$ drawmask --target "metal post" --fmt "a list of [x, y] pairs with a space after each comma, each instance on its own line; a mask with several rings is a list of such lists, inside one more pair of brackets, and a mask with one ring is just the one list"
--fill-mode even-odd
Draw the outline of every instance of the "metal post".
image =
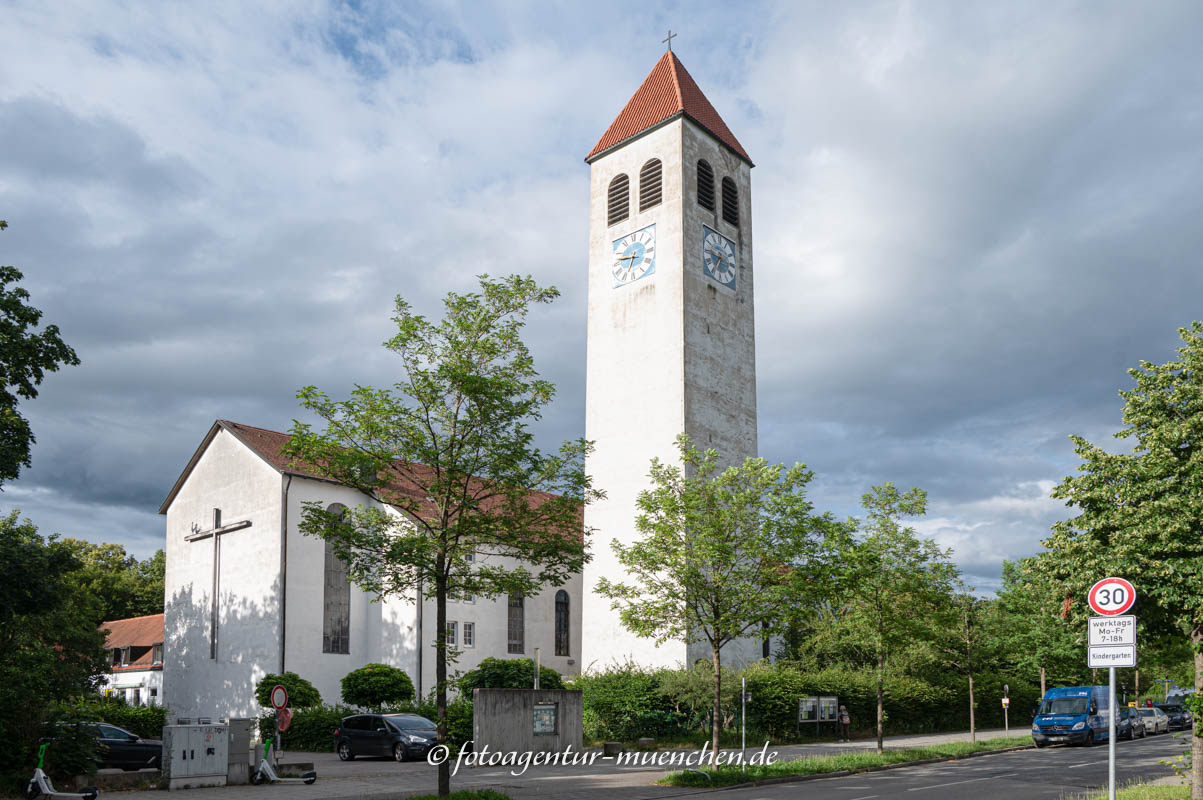
[[541, 648], [536, 647], [534, 650], [535, 658], [533, 686], [534, 690], [540, 690]]
[[279, 710], [277, 709], [274, 716], [274, 735], [272, 743], [272, 750], [273, 760], [277, 768], [279, 765], [279, 739], [280, 735], [279, 724]]
[[1009, 706], [1004, 706], [1005, 735], [1009, 736]]
[[746, 686], [746, 676], [741, 679], [741, 770], [746, 770], [746, 766], [743, 762], [746, 757], [746, 701], [747, 697]]
[[1109, 667], [1109, 733], [1108, 748], [1109, 752], [1108, 785], [1108, 800], [1116, 800], [1115, 776], [1116, 772], [1115, 765], [1116, 741], [1116, 667]]

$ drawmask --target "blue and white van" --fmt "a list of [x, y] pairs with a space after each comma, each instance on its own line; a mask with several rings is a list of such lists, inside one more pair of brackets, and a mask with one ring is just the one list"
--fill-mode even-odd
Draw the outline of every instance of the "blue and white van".
[[1033, 722], [1031, 731], [1035, 746], [1040, 747], [1055, 743], [1065, 743], [1090, 745], [1108, 738], [1109, 689], [1105, 686], [1050, 688], [1044, 696]]

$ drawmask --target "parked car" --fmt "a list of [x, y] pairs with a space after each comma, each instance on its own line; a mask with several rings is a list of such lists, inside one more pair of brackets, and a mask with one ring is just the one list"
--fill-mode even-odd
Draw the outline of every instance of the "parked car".
[[342, 761], [349, 761], [359, 756], [372, 756], [391, 757], [398, 761], [424, 757], [437, 741], [437, 726], [427, 718], [413, 714], [363, 714], [345, 717], [334, 733], [336, 751]]
[[1146, 730], [1143, 718], [1139, 713], [1138, 709], [1125, 706], [1119, 710], [1116, 724], [1117, 738], [1133, 740], [1139, 738], [1144, 738]]
[[1147, 732], [1151, 734], [1164, 733], [1169, 733], [1169, 717], [1162, 709], [1155, 707], [1146, 707], [1137, 709], [1143, 719]]
[[1162, 704], [1155, 706], [1165, 712], [1169, 719], [1169, 730], [1183, 730], [1192, 727], [1193, 722], [1191, 713], [1184, 706], [1177, 704]]

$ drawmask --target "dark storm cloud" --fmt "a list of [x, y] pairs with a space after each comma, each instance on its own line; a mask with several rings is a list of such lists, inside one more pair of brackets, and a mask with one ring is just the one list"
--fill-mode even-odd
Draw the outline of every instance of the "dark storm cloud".
[[380, 348], [398, 292], [432, 316], [447, 290], [470, 291], [477, 273], [528, 272], [565, 292], [558, 303], [533, 313], [527, 335], [541, 372], [559, 385], [559, 397], [537, 429], [544, 447], [583, 433], [587, 170], [580, 160], [643, 78], [661, 50], [650, 30], [674, 27], [679, 56], [759, 165], [753, 173], [760, 452], [774, 461], [804, 460], [818, 473], [811, 498], [841, 515], [858, 513], [860, 493], [885, 479], [929, 490], [929, 515], [915, 526], [954, 551], [972, 583], [991, 589], [1002, 559], [1032, 553], [1064, 510], [1047, 492], [1075, 467], [1069, 432], [1113, 447], [1127, 367], [1172, 357], [1178, 327], [1201, 315], [1203, 242], [1203, 68], [1196, 57], [1197, 5], [757, 4], [722, 7], [629, 6], [614, 11], [643, 21], [638, 35], [599, 33], [593, 14], [526, 6], [376, 5], [265, 9], [253, 19], [220, 4], [205, 14], [118, 14], [88, 3], [53, 16], [35, 6], [14, 7], [0, 37], [0, 179], [0, 262], [21, 265], [37, 304], [79, 351], [84, 364], [52, 376], [28, 412], [39, 438], [32, 468], [4, 496], [49, 529], [152, 550], [163, 534], [155, 509], [216, 416], [281, 429], [298, 415], [295, 390], [311, 382], [340, 397], [355, 383], [390, 384], [396, 361]]

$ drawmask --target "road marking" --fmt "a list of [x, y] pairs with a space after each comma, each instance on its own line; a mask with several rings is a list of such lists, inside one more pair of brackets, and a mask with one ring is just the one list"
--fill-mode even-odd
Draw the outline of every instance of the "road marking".
[[1107, 759], [1091, 762], [1085, 762], [1077, 764], [1069, 765], [1068, 768], [1078, 768], [1080, 767], [1108, 763]]
[[864, 796], [856, 798], [852, 798], [849, 800], [871, 800], [871, 798], [876, 798], [880, 795], [867, 795], [869, 796]]
[[924, 791], [936, 788], [941, 788], [949, 786], [994, 779], [1018, 775], [1020, 773], [1008, 773], [1006, 774], [998, 775], [941, 784], [928, 786], [916, 787], [908, 789], [909, 792], [920, 791]]

